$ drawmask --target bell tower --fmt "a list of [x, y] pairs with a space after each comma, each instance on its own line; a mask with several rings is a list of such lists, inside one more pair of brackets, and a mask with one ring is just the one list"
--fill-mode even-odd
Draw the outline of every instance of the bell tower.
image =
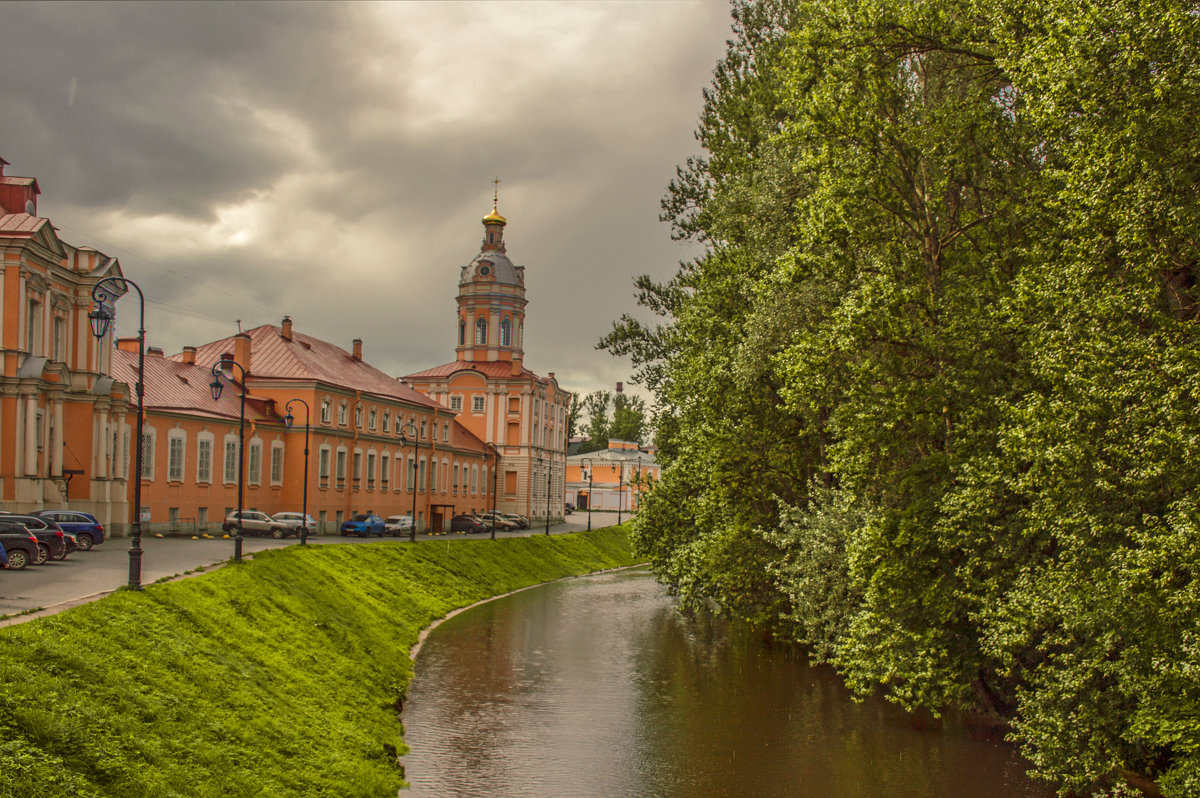
[[496, 178], [492, 211], [482, 219], [484, 234], [479, 254], [462, 269], [457, 300], [456, 360], [469, 362], [510, 361], [517, 368], [523, 359], [523, 326], [525, 311], [524, 267], [514, 265], [507, 255], [504, 233], [508, 220], [498, 212], [498, 180]]

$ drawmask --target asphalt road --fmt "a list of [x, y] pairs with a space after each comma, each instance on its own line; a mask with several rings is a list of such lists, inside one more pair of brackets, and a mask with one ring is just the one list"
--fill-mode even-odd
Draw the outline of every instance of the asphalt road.
[[[128, 583], [129, 572], [129, 538], [110, 538], [91, 550], [74, 552], [62, 561], [52, 561], [42, 566], [31, 566], [24, 570], [0, 570], [0, 627], [54, 612], [101, 597]], [[234, 541], [225, 539], [194, 539], [178, 537], [144, 537], [141, 582], [145, 585], [183, 575], [198, 568], [216, 567], [233, 557]], [[243, 540], [243, 556], [251, 556], [257, 551], [299, 544], [296, 539], [273, 540], [269, 538], [248, 537]], [[577, 513], [550, 527], [553, 535], [587, 529], [587, 513]], [[308, 539], [312, 545], [370, 545], [380, 539], [345, 538], [338, 536], [321, 536]], [[488, 533], [470, 535], [448, 533], [437, 535], [418, 534], [417, 541], [486, 538]], [[616, 523], [615, 514], [596, 512], [591, 520], [594, 529]], [[525, 536], [544, 533], [544, 525], [517, 532], [498, 533], [498, 537]]]

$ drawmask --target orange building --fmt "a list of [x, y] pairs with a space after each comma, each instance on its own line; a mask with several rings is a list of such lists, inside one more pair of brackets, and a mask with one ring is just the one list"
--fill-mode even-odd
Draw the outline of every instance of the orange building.
[[523, 334], [526, 304], [523, 266], [515, 265], [507, 255], [504, 233], [507, 222], [495, 206], [483, 220], [484, 236], [479, 254], [461, 269], [455, 321], [456, 360], [405, 376], [403, 381], [457, 415], [460, 424], [494, 447], [498, 465], [495, 473], [497, 510], [539, 519], [561, 519], [564, 515], [566, 438], [570, 393], [559, 387], [552, 372], [543, 378], [524, 367]]
[[634, 512], [639, 508], [643, 495], [654, 487], [661, 475], [661, 469], [656, 460], [653, 450], [640, 448], [636, 442], [611, 439], [607, 449], [568, 456], [567, 461], [567, 500], [579, 510]]
[[118, 261], [88, 247], [74, 247], [60, 240], [49, 220], [36, 215], [40, 189], [35, 178], [5, 176], [6, 161], [0, 159], [0, 298], [3, 369], [0, 379], [0, 509], [19, 512], [69, 506], [96, 514], [107, 526], [128, 519], [124, 462], [132, 419], [129, 388], [108, 377], [112, 333], [99, 343], [90, 333], [87, 316], [91, 303], [91, 289], [101, 278], [122, 276]]

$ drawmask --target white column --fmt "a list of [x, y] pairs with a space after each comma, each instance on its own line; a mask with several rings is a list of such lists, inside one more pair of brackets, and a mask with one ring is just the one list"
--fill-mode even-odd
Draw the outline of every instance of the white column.
[[36, 448], [37, 432], [37, 399], [36, 394], [30, 393], [25, 395], [25, 439], [23, 471], [25, 476], [37, 476], [37, 452]]
[[50, 477], [62, 477], [63, 436], [63, 402], [60, 398], [53, 401], [53, 409], [52, 413], [53, 423], [52, 434], [50, 442]]
[[103, 479], [109, 476], [106, 455], [111, 445], [110, 438], [109, 416], [107, 410], [94, 411], [93, 416], [97, 432], [96, 444], [93, 454], [93, 473], [95, 478]]

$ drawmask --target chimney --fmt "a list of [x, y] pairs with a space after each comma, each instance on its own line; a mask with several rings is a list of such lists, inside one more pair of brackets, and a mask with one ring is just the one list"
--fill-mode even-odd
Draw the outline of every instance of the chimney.
[[195, 364], [196, 354], [197, 349], [193, 346], [184, 346], [182, 353], [182, 361], [184, 364], [193, 365]]
[[288, 341], [293, 340], [292, 321], [288, 315], [282, 318], [281, 326], [281, 330], [280, 334], [282, 338]]
[[363, 342], [361, 338], [355, 338], [352, 343], [353, 349], [353, 359], [356, 361], [362, 361], [362, 346]]
[[154, 357], [160, 359], [164, 359], [164, 350], [159, 347], [150, 347], [146, 349], [146, 355], [149, 357]]
[[249, 375], [251, 371], [251, 358], [252, 344], [250, 335], [244, 332], [237, 334], [234, 338], [234, 360], [241, 368], [246, 375]]
[[511, 375], [515, 377], [521, 375], [522, 371], [522, 359], [515, 352], [511, 362], [512, 366]]
[[138, 352], [138, 339], [134, 337], [117, 338], [117, 348], [122, 351], [134, 353]]

